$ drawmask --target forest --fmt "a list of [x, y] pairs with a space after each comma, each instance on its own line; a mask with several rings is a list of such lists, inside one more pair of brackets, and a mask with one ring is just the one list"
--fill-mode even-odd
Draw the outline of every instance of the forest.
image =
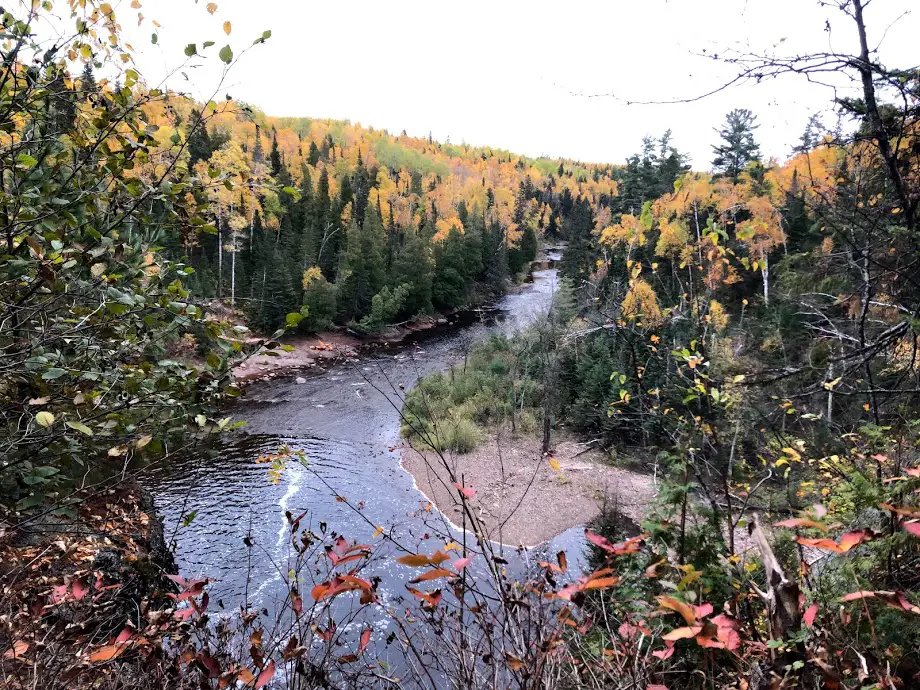
[[[44, 0], [0, 8], [0, 589], [0, 677], [9, 688], [636, 688], [645, 689], [920, 688], [920, 270], [920, 69], [888, 65], [874, 43], [876, 0], [818, 3], [853, 35], [858, 51], [721, 55], [746, 85], [773, 79], [821, 80], [831, 71], [851, 87], [828, 98], [836, 121], [812, 117], [792, 152], [781, 161], [761, 153], [763, 114], [738, 106], [713, 123], [711, 160], [691, 162], [670, 130], [648, 134], [629, 158], [616, 164], [521, 156], [498, 148], [436, 141], [337, 120], [273, 116], [231, 97], [205, 101], [147, 82], [136, 68], [121, 20], [162, 30], [144, 17], [140, 3]], [[463, 461], [478, 449], [495, 466], [519, 443], [536, 439], [533, 478], [547, 467], [553, 488], [570, 482], [555, 453], [564, 442], [586, 447], [609, 468], [625, 464], [655, 490], [638, 521], [618, 513], [615, 487], [596, 487], [599, 516], [561, 550], [501, 544], [485, 525], [491, 495], [467, 482]], [[386, 350], [359, 350], [393, 325], [434, 321], [527, 291], [535, 260], [550, 246], [562, 248], [547, 309], [525, 328], [459, 344], [446, 366], [416, 367], [406, 385], [397, 372], [437, 339]], [[223, 583], [183, 561], [182, 540], [192, 533], [216, 551], [219, 534], [193, 531], [211, 517], [186, 508], [190, 496], [250, 441], [275, 444], [246, 458], [246, 480], [282, 488], [272, 501], [257, 504], [253, 484], [212, 488], [215, 514], [245, 503], [250, 521], [223, 562], [245, 554], [242, 596], [212, 595]], [[352, 496], [329, 480], [318, 440], [336, 422], [350, 428], [337, 444], [359, 458], [380, 496], [403, 468], [396, 455], [416, 451], [443, 474], [449, 505], [410, 487], [400, 524], [377, 524], [375, 494]], [[359, 344], [315, 375], [320, 387], [347, 377], [347, 400], [308, 397], [306, 377], [247, 388], [236, 376], [248, 361], [295, 351], [305, 336], [346, 333]], [[272, 40], [271, 30], [245, 37], [228, 19], [218, 40], [188, 44], [184, 59], [211, 61], [226, 77], [242, 56]], [[373, 393], [384, 397], [403, 442], [345, 415], [371, 415]], [[196, 471], [177, 494], [156, 494], [157, 476], [192, 460]], [[304, 440], [284, 426], [309, 413], [318, 421]], [[354, 522], [336, 526], [321, 509], [323, 497]], [[247, 433], [247, 417], [277, 425], [276, 434]], [[308, 505], [288, 503], [300, 480], [311, 483]], [[265, 583], [251, 580], [255, 559], [271, 564]], [[255, 539], [254, 522], [268, 525], [269, 539]], [[157, 513], [176, 509], [181, 518], [168, 525]], [[220, 18], [216, 3], [194, 9]]]
[[365, 128], [345, 122], [271, 118], [244, 104], [224, 103], [219, 111], [203, 116], [200, 105], [174, 97], [149, 110], [150, 121], [158, 125], [157, 141], [164, 142], [177, 133], [188, 142], [182, 161], [202, 180], [215, 180], [199, 192], [198, 203], [206, 207], [213, 233], [173, 237], [170, 251], [196, 269], [188, 284], [197, 295], [221, 300], [240, 311], [251, 328], [269, 333], [285, 324], [286, 314], [306, 310], [300, 330], [313, 333], [348, 324], [365, 333], [378, 331], [389, 323], [481, 303], [502, 292], [536, 257], [538, 239], [553, 241], [566, 234], [577, 201], [603, 209], [617, 193], [616, 167], [546, 159], [533, 160], [489, 148], [444, 144]]

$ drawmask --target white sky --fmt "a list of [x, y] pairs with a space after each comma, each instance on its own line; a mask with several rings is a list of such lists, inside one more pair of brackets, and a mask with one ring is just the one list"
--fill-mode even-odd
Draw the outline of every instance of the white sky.
[[[274, 33], [267, 43], [251, 50], [232, 69], [219, 95], [228, 93], [274, 115], [330, 117], [409, 134], [498, 147], [533, 156], [544, 155], [617, 163], [639, 148], [642, 136], [672, 128], [678, 149], [691, 153], [695, 169], [708, 169], [717, 126], [732, 107], [748, 107], [759, 116], [758, 138], [766, 155], [786, 158], [811, 113], [828, 107], [831, 92], [797, 77], [734, 88], [694, 104], [628, 105], [611, 97], [587, 97], [591, 94], [614, 92], [623, 100], [662, 100], [691, 97], [708, 91], [733, 73], [730, 68], [693, 55], [703, 49], [722, 51], [727, 47], [767, 50], [786, 38], [778, 50], [855, 51], [855, 29], [836, 9], [820, 7], [818, 0], [624, 0], [551, 2], [506, 0], [412, 0], [315, 2], [307, 0], [218, 0], [218, 13], [209, 16], [203, 0], [143, 0], [144, 26], [136, 30], [136, 14], [125, 0], [115, 7], [120, 22], [132, 33], [141, 71], [151, 83], [182, 63], [185, 44], [214, 40], [207, 62], [169, 79], [170, 86], [207, 99], [218, 82], [216, 50], [229, 41], [237, 54], [266, 28]], [[866, 12], [870, 40], [875, 46], [888, 28], [880, 53], [887, 65], [910, 68], [919, 64], [920, 6], [915, 0], [873, 0]], [[161, 23], [158, 45], [150, 45], [151, 18]], [[224, 20], [234, 25], [229, 40], [220, 29]], [[832, 20], [832, 32], [824, 31], [827, 18]]]

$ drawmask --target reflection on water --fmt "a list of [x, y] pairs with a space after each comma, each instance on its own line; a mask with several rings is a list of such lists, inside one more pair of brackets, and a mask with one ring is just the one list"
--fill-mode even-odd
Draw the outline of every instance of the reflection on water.
[[[555, 289], [556, 271], [551, 264], [534, 272], [533, 281], [518, 293], [505, 296], [483, 321], [465, 327], [454, 326], [408, 346], [381, 348], [375, 356], [336, 365], [298, 385], [293, 378], [256, 383], [247, 388], [244, 402], [234, 412], [234, 418], [246, 420], [245, 431], [230, 439], [213, 459], [190, 457], [156, 473], [149, 482], [169, 537], [177, 529], [177, 562], [183, 576], [212, 576], [211, 601], [220, 600], [231, 610], [245, 601], [271, 611], [288, 594], [282, 580], [293, 562], [285, 513], [306, 514], [300, 526], [319, 534], [322, 526], [361, 543], [376, 543], [373, 560], [361, 575], [380, 577], [378, 593], [383, 603], [398, 602], [405, 591], [406, 568], [395, 564], [396, 542], [413, 551], [432, 552], [450, 538], [460, 537], [437, 511], [424, 511], [426, 500], [400, 465], [398, 456], [400, 387], [409, 388], [426, 372], [445, 368], [471, 342], [494, 330], [510, 332], [524, 326], [547, 309]], [[306, 466], [289, 461], [276, 485], [269, 480], [269, 465], [255, 462], [260, 456], [276, 453], [282, 443], [306, 453]], [[582, 530], [574, 527], [547, 545], [550, 552], [567, 549], [570, 566], [578, 567], [583, 549]], [[195, 513], [190, 525], [179, 528], [183, 516]], [[378, 525], [392, 540], [373, 535]], [[308, 592], [314, 583], [302, 583], [302, 591]], [[252, 549], [243, 543], [251, 535]]]

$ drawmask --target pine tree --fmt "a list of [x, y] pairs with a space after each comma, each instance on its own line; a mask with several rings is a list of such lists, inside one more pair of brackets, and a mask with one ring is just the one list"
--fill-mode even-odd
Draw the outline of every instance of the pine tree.
[[406, 232], [406, 240], [393, 262], [389, 284], [394, 287], [407, 283], [411, 286], [403, 306], [405, 316], [412, 316], [421, 312], [428, 312], [432, 310], [432, 287], [434, 264], [429, 242], [411, 228]]
[[311, 222], [315, 233], [316, 263], [331, 282], [335, 279], [343, 239], [341, 230], [338, 225], [338, 219], [332, 217], [331, 210], [331, 202], [329, 190], [329, 177], [327, 171], [324, 167], [320, 174], [315, 195], [314, 194]]
[[282, 162], [278, 146], [277, 138], [277, 134], [273, 133], [271, 150], [269, 159], [270, 163], [271, 173], [276, 179], [280, 177], [283, 169]]
[[756, 116], [748, 109], [735, 109], [728, 113], [726, 120], [721, 129], [716, 130], [722, 139], [722, 143], [713, 147], [715, 157], [712, 162], [713, 169], [729, 178], [735, 183], [739, 182], [740, 174], [749, 163], [760, 159], [760, 149], [754, 138], [754, 130], [760, 126], [756, 124]]
[[452, 228], [447, 237], [441, 242], [435, 245], [434, 255], [435, 261], [435, 269], [432, 287], [432, 298], [435, 305], [440, 308], [452, 308], [465, 305], [468, 295], [468, 281], [464, 254], [463, 237], [460, 232]]
[[374, 296], [383, 287], [385, 280], [383, 249], [383, 228], [375, 209], [371, 206], [367, 212], [363, 226], [359, 226], [353, 218], [350, 224], [338, 273], [338, 295], [337, 300], [340, 318], [345, 321], [358, 319], [369, 311]]
[[308, 163], [315, 168], [318, 163], [320, 158], [320, 154], [315, 142], [311, 141], [310, 143], [308, 155]]
[[189, 112], [187, 120], [187, 131], [189, 132], [187, 140], [187, 147], [189, 154], [189, 166], [192, 167], [200, 160], [208, 160], [213, 152], [211, 139], [205, 124], [202, 120], [200, 111], [193, 109]]
[[560, 271], [561, 275], [574, 281], [577, 287], [589, 277], [593, 267], [594, 259], [594, 246], [592, 233], [594, 225], [593, 213], [589, 200], [580, 196], [574, 206], [572, 216], [567, 219], [569, 244], [561, 262]]
[[92, 63], [87, 62], [84, 66], [81, 76], [80, 83], [80, 88], [81, 96], [84, 98], [98, 92], [98, 86], [93, 71]]
[[253, 161], [256, 163], [260, 163], [264, 162], [264, 151], [261, 139], [261, 129], [259, 125], [256, 125], [255, 130], [255, 142], [253, 150]]

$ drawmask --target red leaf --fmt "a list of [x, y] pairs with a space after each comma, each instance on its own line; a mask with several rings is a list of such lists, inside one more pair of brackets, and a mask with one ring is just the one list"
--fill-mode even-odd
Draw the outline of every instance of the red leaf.
[[364, 652], [368, 645], [370, 641], [372, 632], [371, 628], [366, 628], [361, 634], [359, 642], [358, 655], [360, 655]]
[[275, 665], [274, 661], [269, 661], [268, 663], [259, 674], [256, 679], [255, 686], [256, 690], [265, 686], [273, 677], [275, 673]]
[[100, 662], [109, 661], [116, 658], [129, 648], [127, 644], [114, 644], [101, 647], [91, 654], [89, 657], [89, 662]]
[[914, 477], [920, 477], [920, 467], [915, 468], [907, 469], [905, 471], [909, 476]]
[[660, 684], [649, 684], [651, 685], [647, 685], [646, 690], [668, 690], [667, 686]]
[[475, 495], [477, 489], [465, 487], [459, 483], [455, 482], [454, 481], [453, 485], [465, 498], [470, 499]]
[[174, 613], [174, 617], [179, 620], [187, 620], [193, 616], [196, 612], [195, 608], [188, 606], [188, 607], [176, 609]]
[[805, 546], [831, 551], [837, 553], [842, 553], [842, 551], [836, 542], [831, 539], [812, 539], [800, 537], [796, 537], [795, 541]]
[[187, 581], [182, 577], [178, 575], [166, 574], [166, 577], [184, 589], [187, 587]]
[[813, 603], [812, 605], [807, 608], [803, 616], [803, 619], [805, 623], [809, 628], [813, 627], [814, 621], [817, 613], [819, 609], [819, 605], [817, 603]]
[[848, 532], [841, 537], [839, 543], [841, 552], [846, 552], [862, 542], [870, 540], [872, 538], [871, 533], [866, 530], [858, 530], [856, 531]]
[[920, 522], [902, 522], [902, 527], [911, 534], [917, 537], [920, 537]]
[[417, 597], [421, 599], [433, 608], [439, 604], [442, 598], [441, 590], [436, 590], [430, 594], [423, 592], [407, 586], [407, 590]]
[[428, 565], [431, 563], [431, 559], [427, 556], [420, 554], [413, 554], [400, 557], [396, 559], [396, 562], [411, 567], [419, 567]]
[[293, 610], [298, 617], [301, 614], [303, 606], [303, 602], [302, 598], [295, 589], [292, 593], [291, 601]]
[[661, 660], [665, 660], [671, 657], [674, 653], [675, 649], [674, 642], [665, 640], [666, 648], [663, 650], [652, 651], [652, 655]]
[[410, 583], [415, 583], [427, 581], [444, 577], [453, 577], [457, 575], [453, 572], [445, 569], [433, 569], [435, 570], [428, 571], [417, 577], [410, 580]]
[[115, 643], [125, 643], [133, 637], [135, 631], [129, 627], [125, 627], [122, 631], [116, 638]]
[[220, 676], [220, 668], [215, 659], [206, 652], [200, 652], [197, 656], [198, 661], [204, 666], [207, 671], [210, 678], [216, 678]]
[[856, 591], [845, 595], [839, 599], [843, 602], [845, 602], [875, 597], [875, 592], [871, 591], [864, 591]]
[[823, 532], [827, 532], [827, 528], [826, 526], [812, 520], [800, 518], [794, 518], [774, 523], [774, 526], [791, 528], [802, 527], [808, 527], [817, 529]]
[[710, 621], [719, 628], [738, 629], [739, 625], [738, 620], [723, 613], [713, 617]]
[[30, 644], [21, 640], [18, 640], [4, 653], [2, 658], [7, 659], [22, 658], [24, 654], [28, 651]]
[[81, 578], [77, 578], [71, 582], [71, 592], [75, 600], [79, 600], [85, 597], [89, 590], [89, 588], [85, 581]]
[[464, 570], [472, 561], [474, 557], [470, 556], [454, 560], [452, 565], [458, 572]]
[[614, 548], [607, 539], [587, 529], [585, 531], [585, 536], [588, 541], [602, 549], [612, 553], [614, 552]]
[[896, 596], [901, 607], [905, 610], [916, 614], [920, 614], [920, 607], [914, 605], [909, 602], [902, 593], [898, 592]]
[[697, 619], [702, 619], [709, 615], [713, 612], [713, 605], [709, 603], [705, 603], [700, 606], [694, 606], [692, 607], [695, 613]]
[[606, 589], [617, 585], [621, 580], [621, 578], [614, 576], [608, 577], [590, 579], [583, 585], [583, 589], [587, 590], [590, 589]]

